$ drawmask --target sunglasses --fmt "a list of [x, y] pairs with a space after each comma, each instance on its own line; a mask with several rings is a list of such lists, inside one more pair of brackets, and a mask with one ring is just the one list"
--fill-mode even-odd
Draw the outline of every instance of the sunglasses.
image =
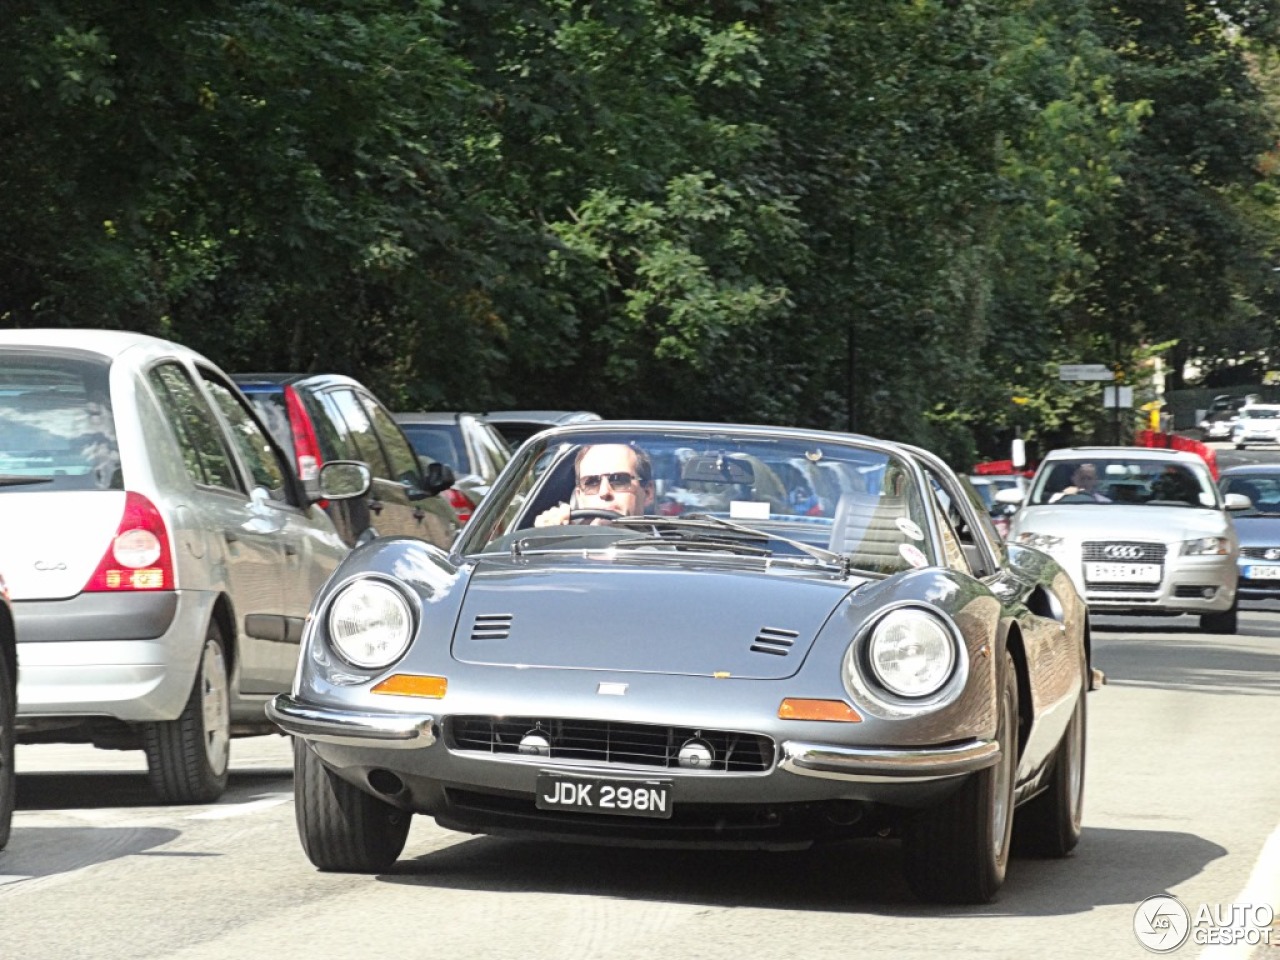
[[579, 478], [579, 486], [582, 491], [589, 494], [596, 494], [600, 489], [602, 482], [607, 480], [609, 487], [615, 492], [628, 492], [639, 478], [630, 472], [612, 472], [603, 474], [585, 475]]

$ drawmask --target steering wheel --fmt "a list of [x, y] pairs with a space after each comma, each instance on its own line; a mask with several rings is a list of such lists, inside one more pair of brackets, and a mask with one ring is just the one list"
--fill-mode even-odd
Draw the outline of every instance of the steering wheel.
[[1052, 502], [1055, 503], [1078, 503], [1095, 502], [1093, 497], [1087, 494], [1079, 493], [1074, 494], [1067, 494]]
[[574, 523], [582, 521], [603, 520], [612, 521], [618, 518], [620, 514], [614, 511], [603, 509], [571, 509], [568, 515], [568, 523]]

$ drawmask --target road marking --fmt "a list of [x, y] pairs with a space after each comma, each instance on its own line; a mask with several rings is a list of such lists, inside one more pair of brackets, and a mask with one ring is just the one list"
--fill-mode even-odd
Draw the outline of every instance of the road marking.
[[199, 813], [190, 815], [184, 818], [190, 820], [222, 820], [247, 815], [288, 802], [294, 798], [292, 792], [272, 794], [242, 803], [219, 805]]
[[[1275, 907], [1280, 906], [1280, 827], [1277, 827], [1266, 841], [1245, 887], [1231, 902], [1238, 904], [1266, 904]], [[1246, 960], [1262, 947], [1241, 942], [1236, 944], [1207, 945], [1201, 952], [1199, 960]], [[1273, 939], [1272, 947], [1280, 946], [1274, 939], [1280, 936], [1280, 927], [1273, 926], [1271, 935]]]

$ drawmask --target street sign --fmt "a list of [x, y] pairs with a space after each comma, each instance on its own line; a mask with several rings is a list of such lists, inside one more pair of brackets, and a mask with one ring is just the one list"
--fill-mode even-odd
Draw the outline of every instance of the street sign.
[[1114, 380], [1114, 372], [1104, 364], [1059, 364], [1059, 381], [1083, 381], [1110, 382]]
[[1104, 408], [1113, 409], [1117, 408], [1128, 409], [1133, 408], [1133, 396], [1134, 388], [1126, 386], [1114, 387], [1104, 387]]

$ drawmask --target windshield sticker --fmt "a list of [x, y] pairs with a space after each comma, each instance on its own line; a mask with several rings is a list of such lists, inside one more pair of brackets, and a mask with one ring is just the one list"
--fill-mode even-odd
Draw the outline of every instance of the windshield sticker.
[[897, 528], [905, 535], [913, 540], [922, 541], [925, 535], [917, 523], [906, 517], [898, 517], [895, 521]]
[[928, 559], [920, 549], [913, 544], [901, 544], [899, 547], [899, 552], [903, 559], [913, 567], [920, 568], [928, 566]]
[[770, 504], [766, 501], [743, 501], [735, 500], [730, 502], [730, 518], [737, 519], [767, 520], [770, 515]]

